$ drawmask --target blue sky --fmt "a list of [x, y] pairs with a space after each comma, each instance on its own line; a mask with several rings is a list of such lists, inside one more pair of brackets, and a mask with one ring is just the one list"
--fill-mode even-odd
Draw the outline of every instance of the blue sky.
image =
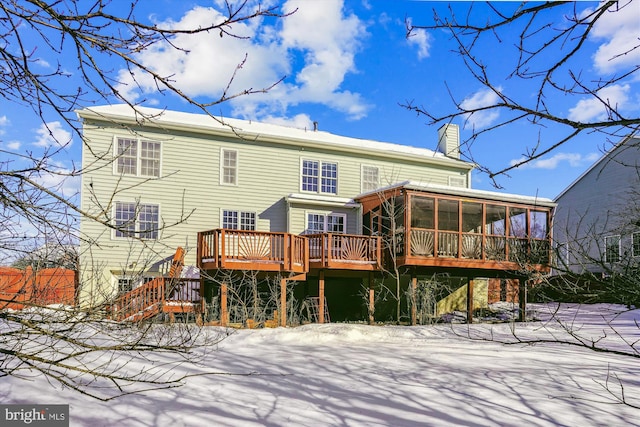
[[[239, 25], [232, 30], [249, 38], [241, 39], [205, 33], [193, 36], [181, 36], [173, 42], [188, 50], [186, 54], [160, 45], [141, 53], [139, 58], [162, 73], [174, 75], [175, 82], [185, 93], [202, 101], [218, 96], [239, 62], [247, 55], [247, 59], [235, 78], [231, 91], [268, 86], [283, 77], [283, 81], [268, 93], [238, 98], [212, 109], [214, 114], [311, 128], [316, 121], [321, 130], [347, 136], [436, 149], [438, 127], [426, 125], [426, 119], [399, 106], [410, 101], [444, 113], [452, 109], [449, 91], [459, 100], [480, 105], [490, 97], [465, 71], [448, 34], [442, 31], [417, 31], [410, 39], [405, 37], [405, 18], [417, 25], [432, 24], [433, 9], [446, 15], [449, 4], [445, 2], [352, 0], [284, 1], [284, 11], [298, 11], [284, 20], [267, 20]], [[595, 161], [608, 144], [603, 136], [585, 134], [541, 159], [497, 179], [505, 192], [553, 198]], [[639, 2], [635, 0], [625, 13], [602, 21], [573, 65], [595, 79], [609, 75], [629, 63], [640, 63], [640, 52], [635, 51], [616, 62], [609, 60], [620, 46], [637, 37], [640, 12]], [[538, 140], [551, 141], [563, 134], [561, 130], [522, 124], [490, 133], [471, 147], [474, 160], [493, 169], [501, 169], [518, 160]], [[0, 158], [10, 153], [32, 152], [36, 154], [56, 145], [39, 119], [28, 108], [5, 102], [0, 106]], [[186, 26], [198, 26], [218, 17], [218, 1], [200, 1], [142, 0], [137, 13], [137, 19]], [[152, 82], [138, 75], [143, 91], [136, 90], [121, 63], [105, 63], [105, 69], [121, 81], [120, 89], [128, 96], [144, 105], [186, 111], [197, 111], [174, 96], [159, 94]], [[55, 159], [60, 170], [71, 170], [80, 160], [80, 141], [53, 115], [47, 118], [48, 127], [60, 141], [73, 140]], [[587, 98], [561, 96], [548, 100], [560, 115], [593, 121], [604, 113]], [[638, 77], [633, 76], [616, 84], [606, 95], [627, 113], [636, 114], [640, 104]], [[513, 62], [512, 33], [499, 45], [482, 45], [489, 67], [498, 75], [506, 76]], [[33, 41], [43, 71], [59, 62], [67, 73], [62, 84], [73, 88], [76, 70], [67, 66], [69, 51], [56, 55]], [[526, 99], [532, 95], [531, 85], [505, 77], [500, 84], [515, 97]], [[502, 117], [477, 115], [469, 119], [478, 128], [489, 127]], [[473, 188], [495, 190], [487, 176], [476, 172], [472, 184]], [[67, 180], [64, 185], [65, 195], [79, 189], [78, 180]], [[471, 3], [458, 2], [451, 4], [455, 13], [464, 13]], [[556, 27], [565, 25], [564, 18], [555, 13], [547, 15]], [[577, 10], [593, 8], [596, 2], [578, 2]], [[476, 5], [474, 12], [479, 18], [486, 12], [484, 5]], [[58, 178], [42, 177], [55, 186]], [[462, 138], [470, 136], [470, 129], [462, 129]], [[512, 3], [500, 7], [515, 7]]]

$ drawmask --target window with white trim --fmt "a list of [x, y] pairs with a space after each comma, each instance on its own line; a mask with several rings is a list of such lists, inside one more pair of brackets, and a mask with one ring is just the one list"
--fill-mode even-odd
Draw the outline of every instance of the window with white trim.
[[226, 229], [256, 231], [256, 216], [255, 212], [247, 212], [227, 210], [223, 210], [222, 217], [222, 228]]
[[324, 193], [337, 194], [337, 163], [322, 163], [321, 188], [321, 192]]
[[302, 191], [332, 194], [337, 194], [338, 180], [338, 168], [337, 163], [329, 162], [322, 162], [314, 160], [303, 160], [301, 166], [301, 187]]
[[637, 257], [635, 256], [640, 256], [640, 233], [633, 233], [632, 236], [632, 256]]
[[361, 171], [361, 189], [362, 193], [375, 190], [379, 188], [379, 168], [372, 166], [364, 166], [363, 164]]
[[117, 138], [116, 143], [116, 152], [115, 171], [117, 174], [138, 176], [160, 177], [161, 152], [161, 146], [160, 142], [145, 140], [140, 140], [133, 138]]
[[333, 233], [344, 234], [346, 231], [346, 214], [330, 214], [308, 213], [307, 218], [306, 234], [314, 234], [327, 232], [328, 233]]
[[611, 236], [605, 236], [605, 261], [609, 263], [619, 262], [620, 258], [621, 246], [620, 248], [621, 240], [620, 235], [615, 235]]
[[132, 279], [127, 277], [118, 277], [117, 280], [117, 290], [119, 294], [121, 294], [129, 292], [133, 289]]
[[132, 237], [136, 237], [144, 239], [157, 239], [159, 232], [159, 208], [157, 205], [120, 202], [116, 202], [115, 207], [115, 237], [119, 238]]
[[235, 150], [226, 149], [222, 149], [221, 158], [221, 184], [228, 185], [237, 185], [238, 175], [238, 152]]

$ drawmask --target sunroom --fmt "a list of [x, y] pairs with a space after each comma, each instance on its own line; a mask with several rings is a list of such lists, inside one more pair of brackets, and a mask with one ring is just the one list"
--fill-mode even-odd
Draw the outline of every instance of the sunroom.
[[386, 243], [388, 258], [386, 262], [392, 262], [399, 266], [447, 269], [469, 269], [486, 270], [487, 276], [492, 271], [548, 270], [551, 260], [551, 221], [554, 203], [548, 199], [453, 187], [405, 182], [360, 196], [358, 200], [363, 206], [363, 225], [365, 234], [380, 235]]

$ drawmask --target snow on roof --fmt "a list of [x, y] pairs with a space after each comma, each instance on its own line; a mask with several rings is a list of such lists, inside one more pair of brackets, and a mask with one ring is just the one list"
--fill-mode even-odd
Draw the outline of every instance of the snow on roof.
[[306, 145], [305, 143], [321, 144], [338, 148], [372, 152], [386, 156], [395, 155], [411, 156], [411, 160], [432, 160], [454, 164], [458, 167], [473, 169], [474, 165], [468, 162], [450, 158], [441, 153], [428, 149], [392, 143], [341, 136], [321, 131], [295, 128], [267, 123], [221, 117], [214, 117], [203, 114], [198, 114], [144, 107], [133, 108], [126, 104], [117, 104], [91, 107], [76, 111], [80, 117], [138, 124], [158, 127], [179, 128], [210, 133], [234, 134], [248, 138], [262, 138], [290, 144]]
[[313, 194], [291, 193], [286, 197], [286, 201], [292, 203], [307, 203], [315, 205], [323, 204], [327, 205], [349, 207], [356, 207], [361, 205], [350, 198], [346, 198], [331, 196]]
[[449, 195], [463, 196], [500, 201], [547, 207], [554, 207], [557, 205], [551, 199], [534, 196], [528, 196], [467, 188], [461, 187], [457, 187], [427, 183], [423, 183], [412, 181], [405, 181], [394, 184], [359, 195], [356, 200], [360, 199], [364, 196], [396, 188], [403, 188], [413, 190], [423, 191]]

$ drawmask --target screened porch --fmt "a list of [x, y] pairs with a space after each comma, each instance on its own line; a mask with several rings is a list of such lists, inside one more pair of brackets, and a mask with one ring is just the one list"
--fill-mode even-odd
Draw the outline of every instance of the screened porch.
[[[551, 224], [552, 206], [524, 203], [518, 199], [511, 202], [465, 195], [447, 194], [403, 189], [388, 192], [387, 197], [363, 201], [365, 208], [365, 231], [373, 235], [385, 235], [390, 251], [400, 266], [423, 266], [510, 270], [518, 270], [523, 268], [543, 270], [548, 268], [551, 260]], [[483, 195], [489, 192], [476, 192]], [[474, 192], [466, 189], [469, 194]]]

